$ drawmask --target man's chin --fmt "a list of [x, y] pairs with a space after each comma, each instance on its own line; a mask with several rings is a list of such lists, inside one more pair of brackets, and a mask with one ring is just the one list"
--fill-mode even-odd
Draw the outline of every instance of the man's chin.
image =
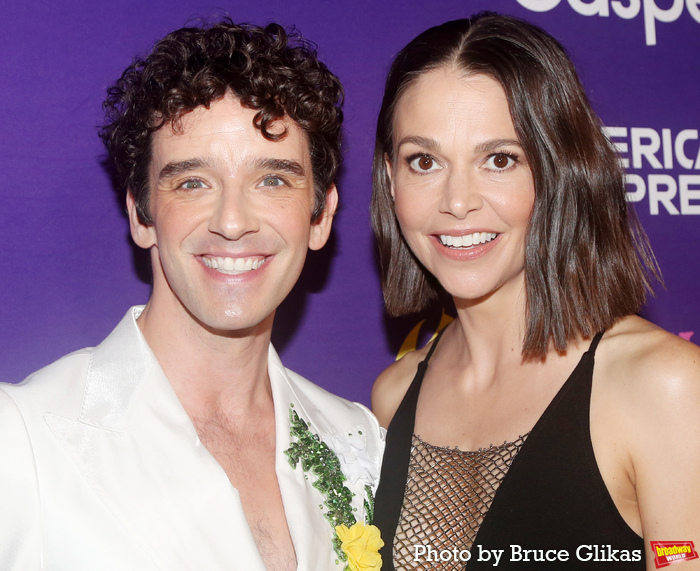
[[274, 316], [274, 310], [271, 314], [258, 316], [252, 315], [250, 311], [241, 311], [240, 308], [229, 308], [207, 313], [199, 316], [190, 313], [199, 326], [209, 333], [218, 337], [231, 338], [239, 338], [248, 337], [265, 333], [271, 331], [272, 324]]

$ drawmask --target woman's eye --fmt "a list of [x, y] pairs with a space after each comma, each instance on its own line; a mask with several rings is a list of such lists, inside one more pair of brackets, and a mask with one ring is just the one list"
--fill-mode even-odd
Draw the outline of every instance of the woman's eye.
[[436, 170], [440, 168], [440, 166], [434, 158], [429, 155], [421, 154], [413, 157], [409, 157], [408, 162], [410, 167], [415, 171], [422, 173]]
[[506, 153], [497, 153], [488, 157], [486, 163], [486, 167], [492, 170], [505, 170], [513, 166], [517, 161], [517, 157], [513, 155]]

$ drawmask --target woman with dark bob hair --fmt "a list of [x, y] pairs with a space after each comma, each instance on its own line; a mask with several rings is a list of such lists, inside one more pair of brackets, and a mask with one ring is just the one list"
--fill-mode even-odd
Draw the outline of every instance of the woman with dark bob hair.
[[[426, 30], [399, 53], [391, 67], [379, 118], [374, 163], [373, 224], [380, 250], [385, 303], [390, 315], [403, 315], [420, 310], [443, 291], [453, 298], [457, 317], [431, 344], [402, 358], [380, 375], [373, 389], [372, 407], [389, 434], [374, 518], [382, 532], [384, 569], [492, 569], [654, 569], [654, 541], [678, 541], [677, 553], [686, 553], [688, 540], [700, 541], [700, 349], [636, 316], [658, 271], [645, 237], [626, 202], [624, 174], [562, 46], [546, 32], [518, 19], [484, 12], [470, 19], [454, 21]], [[700, 559], [686, 562], [686, 569], [700, 569]]]

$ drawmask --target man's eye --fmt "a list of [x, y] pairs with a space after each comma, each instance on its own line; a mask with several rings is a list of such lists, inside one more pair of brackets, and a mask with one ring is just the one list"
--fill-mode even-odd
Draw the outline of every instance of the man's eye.
[[266, 187], [275, 187], [284, 185], [284, 181], [280, 177], [274, 176], [269, 176], [264, 178], [261, 182], [259, 186]]
[[408, 163], [410, 168], [417, 172], [423, 173], [436, 170], [442, 167], [437, 162], [431, 155], [424, 154], [408, 157]]
[[181, 184], [181, 188], [188, 190], [194, 190], [198, 189], [205, 188], [205, 184], [201, 180], [194, 179], [188, 180]]

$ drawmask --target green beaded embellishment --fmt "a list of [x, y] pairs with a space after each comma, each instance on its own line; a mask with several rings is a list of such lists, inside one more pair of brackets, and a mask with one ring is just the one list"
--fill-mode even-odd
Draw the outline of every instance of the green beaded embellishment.
[[[320, 491], [325, 498], [324, 505], [329, 509], [324, 515], [333, 528], [343, 524], [350, 527], [357, 522], [351, 502], [355, 494], [344, 485], [346, 478], [341, 469], [340, 461], [335, 453], [318, 436], [310, 431], [307, 424], [290, 405], [290, 435], [296, 439], [285, 452], [288, 457], [291, 466], [295, 469], [301, 463], [302, 470], [314, 474], [318, 478], [312, 485]], [[364, 504], [366, 516], [366, 523], [372, 523], [374, 508], [374, 500], [371, 487], [366, 484]], [[341, 561], [347, 561], [347, 557], [341, 547], [341, 542], [334, 530], [333, 541], [334, 550]]]
[[365, 485], [365, 494], [364, 505], [366, 517], [366, 523], [370, 524], [374, 519], [374, 498], [371, 487], [369, 485]]
[[339, 525], [343, 524], [349, 527], [357, 521], [352, 512], [351, 502], [354, 495], [344, 484], [346, 478], [341, 469], [340, 461], [335, 453], [316, 435], [309, 430], [307, 424], [294, 410], [290, 409], [291, 436], [297, 438], [285, 452], [292, 467], [296, 468], [300, 461], [304, 472], [310, 472], [318, 477], [312, 485], [324, 495], [325, 499], [324, 503], [328, 510], [324, 515], [334, 528]]

